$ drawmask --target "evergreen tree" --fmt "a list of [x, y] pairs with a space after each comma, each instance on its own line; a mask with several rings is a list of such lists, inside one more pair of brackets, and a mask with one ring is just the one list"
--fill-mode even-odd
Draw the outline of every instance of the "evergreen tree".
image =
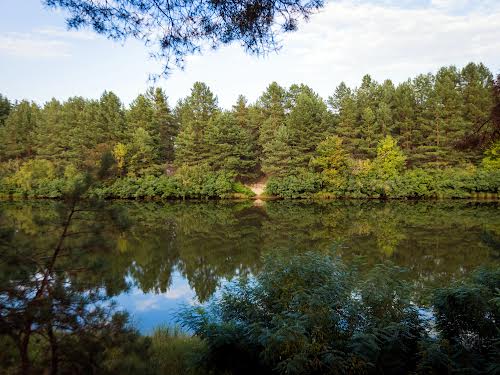
[[[146, 131], [151, 140], [152, 144], [154, 150], [158, 150], [160, 146], [160, 139], [159, 128], [154, 120], [155, 114], [154, 104], [153, 103], [148, 96], [141, 94], [131, 103], [129, 110], [126, 112], [127, 126], [134, 139], [141, 135], [144, 136], [143, 131]], [[159, 161], [160, 157], [157, 153], [153, 155], [150, 155], [151, 160], [155, 161]], [[141, 131], [137, 132], [139, 128]]]
[[469, 63], [461, 70], [460, 77], [460, 82], [461, 94], [463, 98], [463, 115], [468, 127], [475, 129], [483, 124], [489, 119], [493, 103], [491, 92], [493, 84], [493, 76], [489, 69], [482, 64]]
[[260, 116], [259, 144], [262, 150], [261, 161], [262, 166], [268, 163], [268, 159], [274, 157], [267, 152], [270, 150], [270, 143], [274, 142], [277, 130], [285, 123], [285, 108], [287, 97], [286, 90], [275, 82], [272, 82], [266, 89], [266, 90], [258, 100], [256, 106], [260, 112]]
[[470, 63], [461, 70], [460, 79], [461, 95], [463, 99], [463, 116], [465, 123], [465, 134], [459, 145], [461, 151], [468, 153], [469, 160], [476, 161], [481, 157], [484, 146], [488, 144], [487, 137], [483, 137], [491, 127], [491, 113], [493, 106], [493, 95], [491, 95], [493, 88], [493, 74], [482, 64], [478, 64]]
[[351, 90], [343, 81], [336, 89], [334, 95], [328, 98], [328, 103], [333, 112], [334, 118], [334, 133], [342, 139], [345, 147], [348, 152], [355, 157], [360, 157], [359, 146], [361, 135], [360, 129], [357, 125], [357, 120], [358, 114], [355, 97], [356, 93]]
[[209, 121], [219, 110], [217, 104], [217, 98], [210, 90], [206, 84], [200, 82], [196, 82], [191, 91], [191, 95], [179, 102], [175, 112], [180, 126], [180, 130], [176, 140], [175, 159], [176, 165], [195, 165], [204, 161], [210, 152], [209, 147], [206, 141], [205, 134]]
[[326, 105], [318, 95], [312, 92], [303, 91], [295, 100], [295, 105], [288, 116], [286, 121], [286, 125], [288, 129], [290, 145], [293, 157], [292, 163], [296, 168], [307, 167], [312, 156], [319, 142], [325, 138], [329, 129], [328, 114]]
[[[100, 100], [86, 100], [84, 108], [81, 114], [81, 122], [82, 126], [80, 130], [81, 137], [84, 141], [84, 146], [83, 165], [84, 169], [92, 169], [100, 166], [103, 155], [110, 154], [119, 137], [123, 137], [123, 131], [110, 138], [105, 138], [106, 134], [102, 134], [102, 128], [100, 120], [101, 116], [101, 104]], [[122, 125], [125, 129], [125, 124]]]
[[5, 121], [9, 114], [11, 109], [11, 104], [7, 97], [4, 96], [0, 94], [0, 128], [4, 126]]
[[58, 159], [64, 152], [67, 146], [66, 143], [67, 139], [63, 139], [64, 136], [67, 130], [64, 123], [62, 109], [62, 104], [54, 98], [52, 100], [46, 103], [41, 111], [39, 125], [37, 128], [35, 135], [35, 145], [37, 157], [39, 158], [53, 161]]
[[236, 103], [233, 107], [232, 111], [239, 126], [244, 129], [248, 136], [249, 151], [251, 152], [254, 163], [253, 171], [248, 175], [258, 176], [260, 168], [260, 158], [262, 151], [262, 149], [259, 143], [260, 125], [261, 116], [259, 109], [255, 106], [248, 106], [246, 98], [241, 95], [238, 98]]
[[400, 143], [405, 151], [410, 154], [412, 153], [415, 146], [415, 138], [414, 134], [416, 130], [416, 102], [414, 90], [411, 81], [406, 81], [396, 87], [394, 99], [395, 100], [394, 117], [394, 135], [397, 135]]
[[460, 154], [455, 151], [456, 144], [465, 136], [465, 122], [462, 117], [463, 109], [463, 102], [459, 91], [460, 76], [455, 66], [441, 68], [436, 75], [435, 85], [432, 98], [432, 104], [434, 128], [429, 140], [435, 144], [437, 149], [434, 155], [434, 163], [437, 165], [455, 164], [460, 161]]
[[357, 125], [360, 131], [360, 137], [358, 147], [359, 157], [364, 158], [372, 158], [375, 154], [376, 145], [380, 135], [380, 130], [378, 127], [376, 115], [377, 109], [377, 98], [379, 90], [378, 83], [372, 79], [370, 75], [364, 75], [361, 85], [357, 91], [356, 102], [358, 114], [358, 121]]
[[[133, 132], [131, 136], [131, 141], [126, 146], [126, 153], [128, 156], [127, 168], [130, 174], [135, 175], [141, 175], [146, 173], [154, 164], [154, 159], [156, 151], [155, 146], [155, 140], [147, 130], [141, 127], [137, 127]], [[123, 151], [115, 147], [115, 158], [122, 155], [116, 155], [116, 151]]]
[[274, 138], [270, 142], [263, 144], [263, 151], [266, 156], [266, 158], [262, 160], [262, 170], [266, 175], [273, 176], [285, 176], [289, 174], [293, 174], [294, 172], [292, 164], [292, 154], [290, 144], [290, 137], [288, 128], [282, 123], [276, 131]]
[[17, 159], [33, 156], [33, 137], [35, 129], [38, 125], [40, 113], [40, 109], [35, 103], [24, 100], [15, 104], [6, 119], [4, 125], [1, 130], [1, 135], [2, 141], [0, 145], [0, 156], [4, 159]]
[[[58, 166], [63, 166], [69, 163], [78, 166], [82, 166], [90, 152], [95, 148], [99, 137], [99, 129], [93, 118], [89, 118], [88, 113], [88, 108], [90, 102], [80, 97], [72, 97], [62, 104], [54, 98], [46, 103], [41, 112], [40, 120], [40, 124], [36, 132], [35, 142], [38, 157], [50, 160]], [[97, 160], [99, 160], [102, 155], [99, 155]]]
[[152, 101], [146, 95], [140, 94], [130, 105], [129, 109], [126, 113], [127, 127], [133, 132], [138, 128], [142, 128], [147, 131], [154, 135], [155, 131], [153, 123], [154, 112], [154, 107]]
[[113, 144], [117, 142], [122, 141], [128, 138], [126, 125], [125, 114], [122, 103], [118, 97], [112, 92], [105, 91], [99, 101], [99, 107], [96, 119], [99, 127], [100, 133], [99, 131], [100, 138], [98, 143], [107, 142]]
[[435, 156], [438, 150], [438, 147], [435, 142], [430, 141], [434, 132], [434, 120], [433, 109], [434, 87], [435, 77], [430, 73], [425, 75], [421, 74], [412, 81], [412, 85], [415, 98], [415, 130], [412, 135], [414, 145], [415, 149], [411, 156], [412, 162], [417, 165], [427, 164], [433, 160], [435, 160]]
[[62, 118], [64, 133], [59, 135], [59, 141], [64, 149], [61, 159], [77, 165], [81, 164], [87, 152], [95, 147], [98, 140], [98, 129], [95, 124], [86, 122], [85, 114], [87, 105], [87, 101], [81, 97], [74, 97], [67, 100], [62, 107]]
[[159, 145], [158, 149], [161, 162], [173, 162], [174, 158], [174, 142], [178, 132], [178, 127], [168, 104], [167, 97], [161, 88], [150, 88], [147, 94], [153, 104], [154, 111], [153, 120], [153, 125], [152, 127], [159, 136]]
[[215, 115], [210, 121], [206, 134], [206, 139], [209, 146], [210, 152], [207, 158], [208, 163], [216, 170], [224, 170], [234, 172], [239, 178], [250, 178], [254, 177], [255, 171], [256, 160], [250, 139], [250, 135], [247, 129], [239, 125], [236, 116], [229, 112], [222, 112]]
[[376, 127], [379, 131], [377, 138], [379, 139], [388, 135], [393, 131], [394, 124], [393, 119], [393, 112], [395, 104], [395, 92], [396, 90], [391, 80], [385, 80], [383, 84], [378, 87], [378, 101], [375, 112], [376, 116]]

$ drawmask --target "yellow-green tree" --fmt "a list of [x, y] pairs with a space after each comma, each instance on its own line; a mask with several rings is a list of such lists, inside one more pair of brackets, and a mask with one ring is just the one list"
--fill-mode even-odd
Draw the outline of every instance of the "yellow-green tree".
[[316, 150], [316, 155], [311, 159], [310, 166], [321, 173], [322, 179], [327, 188], [333, 188], [337, 189], [345, 183], [349, 165], [349, 153], [344, 149], [341, 138], [337, 136], [328, 136], [325, 140], [320, 142]]
[[376, 174], [383, 179], [390, 179], [396, 177], [402, 171], [405, 166], [406, 161], [406, 157], [403, 152], [397, 144], [396, 140], [392, 136], [388, 136], [379, 142], [377, 148], [377, 155], [373, 162], [373, 167]]

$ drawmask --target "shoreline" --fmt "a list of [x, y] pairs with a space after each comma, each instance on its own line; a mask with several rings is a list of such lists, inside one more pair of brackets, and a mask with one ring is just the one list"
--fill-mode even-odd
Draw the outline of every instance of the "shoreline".
[[[102, 200], [112, 202], [187, 202], [230, 201], [238, 202], [251, 201], [262, 203], [270, 201], [309, 201], [313, 202], [328, 201], [423, 201], [464, 201], [468, 200], [475, 201], [481, 201], [500, 202], [500, 194], [488, 193], [479, 193], [465, 197], [428, 197], [424, 198], [414, 197], [356, 197], [340, 196], [336, 197], [326, 196], [305, 196], [292, 198], [288, 197], [270, 196], [258, 196], [246, 197], [240, 196], [224, 197], [174, 198], [164, 198], [157, 196], [152, 197], [122, 198], [102, 198]], [[4, 196], [0, 196], [0, 202], [42, 201], [64, 201], [64, 198], [60, 197]], [[83, 197], [82, 200], [85, 201], [92, 199], [91, 197]]]

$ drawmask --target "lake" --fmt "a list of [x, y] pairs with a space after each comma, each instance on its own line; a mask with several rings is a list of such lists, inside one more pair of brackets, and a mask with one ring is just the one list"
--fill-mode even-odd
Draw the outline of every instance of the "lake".
[[[429, 288], [444, 285], [452, 280], [462, 278], [479, 266], [500, 264], [500, 202], [476, 201], [331, 201], [317, 202], [295, 201], [271, 201], [259, 203], [251, 201], [211, 201], [207, 202], [114, 202], [93, 211], [92, 215], [78, 223], [79, 227], [101, 228], [101, 236], [94, 239], [84, 231], [74, 230], [75, 237], [66, 242], [66, 254], [55, 266], [67, 271], [68, 277], [86, 281], [91, 286], [98, 285], [115, 300], [119, 308], [129, 311], [138, 327], [146, 333], [159, 324], [173, 324], [176, 319], [176, 314], [183, 305], [206, 302], [229, 281], [259, 272], [263, 255], [275, 252], [295, 253], [309, 251], [333, 252], [362, 270], [368, 270], [377, 263], [389, 261], [408, 270], [401, 277], [407, 278], [418, 288], [415, 298], [424, 303]], [[65, 212], [60, 202], [48, 201], [0, 202], [0, 229], [13, 229], [13, 235], [4, 237], [15, 247], [32, 249], [34, 255], [54, 246], [61, 233], [58, 218]], [[116, 226], [101, 218], [101, 210], [112, 208], [128, 223]], [[3, 280], [24, 265], [5, 262], [0, 263]], [[86, 242], [85, 252], [79, 241]]]

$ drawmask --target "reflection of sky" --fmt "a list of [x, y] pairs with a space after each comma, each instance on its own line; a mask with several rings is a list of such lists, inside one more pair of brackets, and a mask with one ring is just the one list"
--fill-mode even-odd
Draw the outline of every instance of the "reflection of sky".
[[172, 284], [167, 292], [158, 294], [154, 293], [145, 293], [135, 286], [128, 292], [120, 295], [114, 299], [120, 308], [129, 312], [134, 323], [143, 332], [148, 333], [157, 326], [162, 325], [172, 325], [176, 323], [176, 314], [183, 305], [196, 303], [197, 301], [195, 293], [190, 287], [187, 280], [177, 271], [172, 274]]

